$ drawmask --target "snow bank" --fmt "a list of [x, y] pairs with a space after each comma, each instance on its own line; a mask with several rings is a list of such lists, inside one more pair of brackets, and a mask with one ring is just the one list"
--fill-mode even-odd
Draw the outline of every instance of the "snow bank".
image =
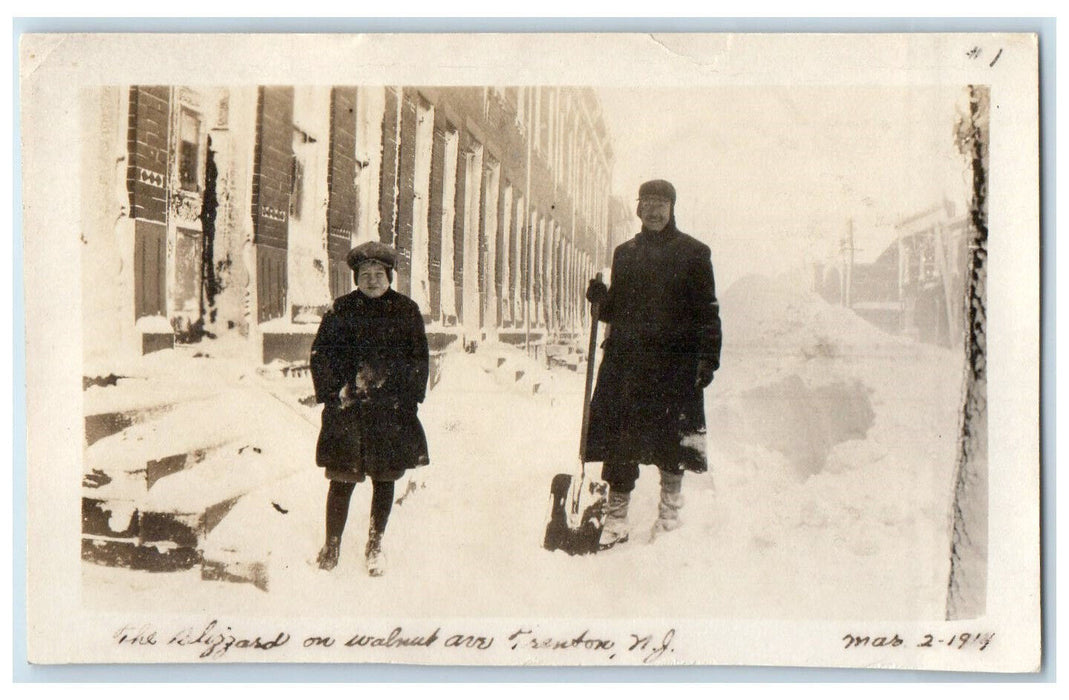
[[[816, 600], [833, 600], [848, 588], [868, 592], [849, 603], [850, 613], [865, 617], [875, 608], [889, 607], [902, 616], [941, 614], [946, 577], [947, 527], [959, 416], [962, 359], [955, 353], [886, 334], [850, 312], [780, 280], [747, 277], [728, 289], [722, 300], [726, 340], [721, 369], [707, 398], [710, 443], [724, 525], [750, 544], [737, 553], [755, 553], [802, 573], [803, 588], [792, 593]], [[877, 602], [881, 588], [889, 595]]]
[[736, 281], [719, 298], [727, 348], [736, 353], [772, 354], [780, 357], [800, 359], [838, 359], [869, 355], [878, 350], [884, 353], [897, 353], [913, 345], [907, 339], [885, 333], [846, 308], [830, 305], [819, 296], [789, 276], [772, 278], [751, 274]]

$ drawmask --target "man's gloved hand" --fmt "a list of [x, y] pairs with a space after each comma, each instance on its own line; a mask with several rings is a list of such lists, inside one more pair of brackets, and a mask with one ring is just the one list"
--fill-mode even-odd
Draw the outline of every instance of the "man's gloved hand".
[[704, 389], [712, 382], [714, 375], [714, 368], [712, 362], [708, 360], [699, 360], [697, 367], [696, 378], [695, 385], [699, 388]]
[[356, 398], [349, 384], [347, 382], [338, 393], [338, 400], [337, 404], [340, 409], [346, 409], [356, 404]]
[[607, 299], [608, 291], [607, 286], [598, 279], [591, 279], [586, 292], [586, 299], [593, 304], [603, 305]]

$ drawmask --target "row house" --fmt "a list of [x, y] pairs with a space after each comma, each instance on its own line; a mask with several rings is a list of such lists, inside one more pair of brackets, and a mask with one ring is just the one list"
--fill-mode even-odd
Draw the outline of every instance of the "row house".
[[373, 238], [394, 246], [400, 254], [393, 286], [419, 303], [434, 347], [499, 340], [532, 346], [568, 340], [587, 320], [583, 298], [586, 282], [610, 256], [610, 187], [614, 156], [595, 93], [589, 88], [537, 87], [248, 86], [244, 87], [127, 86], [96, 89], [83, 95], [85, 149], [82, 154], [83, 293], [86, 356], [116, 357], [143, 353], [226, 333], [242, 339], [250, 357], [260, 362], [305, 359], [319, 319], [334, 298], [354, 288], [345, 257], [351, 246]]

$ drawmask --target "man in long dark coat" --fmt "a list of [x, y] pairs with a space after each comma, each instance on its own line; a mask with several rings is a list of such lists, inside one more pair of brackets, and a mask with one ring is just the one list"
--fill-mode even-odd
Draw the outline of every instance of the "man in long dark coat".
[[659, 511], [652, 535], [677, 528], [683, 501], [681, 487], [684, 470], [706, 472], [703, 393], [719, 366], [721, 327], [709, 246], [675, 228], [675, 187], [662, 179], [642, 184], [637, 211], [643, 231], [614, 250], [610, 288], [599, 281], [591, 281], [586, 298], [599, 306], [599, 319], [610, 326], [592, 401], [586, 460], [603, 462], [602, 478], [610, 484], [609, 505], [601, 542], [603, 549], [628, 540], [627, 513], [631, 494], [639, 475], [639, 464], [653, 464], [659, 467], [661, 483]]
[[317, 464], [325, 468], [329, 484], [326, 513], [326, 541], [318, 557], [319, 567], [329, 570], [335, 568], [354, 485], [370, 477], [373, 484], [370, 529], [365, 554], [369, 574], [380, 575], [386, 565], [380, 545], [393, 502], [394, 484], [408, 469], [429, 463], [426, 437], [417, 415], [417, 405], [424, 400], [429, 372], [429, 354], [424, 321], [416, 302], [390, 288], [396, 255], [392, 248], [374, 241], [353, 248], [346, 259], [353, 271], [358, 290], [337, 299], [323, 318], [311, 350], [311, 370], [317, 401], [325, 404], [316, 452]]

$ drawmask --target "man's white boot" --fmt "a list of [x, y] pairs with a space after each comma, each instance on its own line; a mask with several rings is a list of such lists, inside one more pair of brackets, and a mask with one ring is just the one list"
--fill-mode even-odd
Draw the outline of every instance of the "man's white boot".
[[610, 488], [605, 521], [599, 543], [599, 549], [604, 550], [627, 541], [629, 536], [629, 529], [627, 518], [630, 496], [630, 492], [622, 492], [614, 491]]
[[661, 469], [660, 473], [661, 483], [661, 489], [658, 507], [658, 515], [651, 532], [651, 540], [655, 539], [659, 534], [672, 531], [678, 529], [682, 524], [680, 513], [684, 500], [681, 489], [682, 485], [683, 473], [674, 474]]

